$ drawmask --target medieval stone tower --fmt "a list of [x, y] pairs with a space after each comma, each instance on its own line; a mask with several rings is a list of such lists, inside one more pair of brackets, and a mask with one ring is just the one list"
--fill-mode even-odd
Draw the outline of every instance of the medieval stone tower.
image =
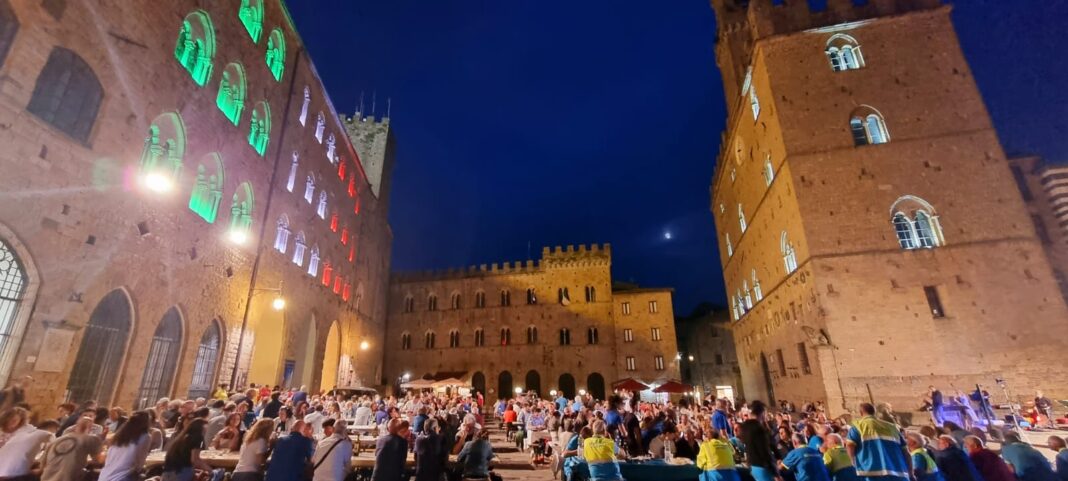
[[993, 380], [1004, 377], [1013, 395], [1024, 397], [1039, 389], [1065, 396], [1065, 373], [1045, 367], [1066, 348], [1061, 334], [1068, 325], [1068, 312], [956, 36], [948, 7], [935, 0], [833, 0], [820, 12], [801, 0], [712, 1], [719, 27], [716, 51], [730, 115], [711, 187], [711, 201], [746, 393], [750, 399], [826, 400], [832, 412], [840, 412], [870, 398], [906, 409], [916, 406], [929, 385], [971, 392], [979, 382], [1002, 398]]

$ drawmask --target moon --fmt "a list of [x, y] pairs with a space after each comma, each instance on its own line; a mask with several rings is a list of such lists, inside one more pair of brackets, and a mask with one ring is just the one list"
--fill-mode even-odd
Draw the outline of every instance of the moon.
[[672, 233], [669, 231], [665, 231], [663, 235], [663, 238], [666, 240], [671, 240], [672, 238]]

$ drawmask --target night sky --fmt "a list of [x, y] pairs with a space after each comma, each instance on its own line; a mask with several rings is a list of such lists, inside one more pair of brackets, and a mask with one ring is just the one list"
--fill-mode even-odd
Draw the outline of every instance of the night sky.
[[[639, 1], [635, 0], [387, 0], [305, 0], [289, 2], [295, 22], [338, 111], [353, 112], [363, 92], [365, 109], [370, 112], [373, 93], [377, 92], [377, 112], [384, 115], [387, 97], [392, 99], [391, 117], [398, 148], [390, 217], [394, 235], [393, 270], [419, 270], [538, 258], [542, 246], [611, 242], [614, 278], [651, 287], [675, 287], [675, 314], [686, 314], [703, 299], [725, 304], [708, 189], [727, 112], [714, 56], [715, 18], [706, 0]], [[1068, 1], [975, 0], [955, 2], [954, 23], [1007, 153], [1037, 153], [1053, 161], [1068, 161], [1068, 67], [1063, 23], [1068, 17]]]

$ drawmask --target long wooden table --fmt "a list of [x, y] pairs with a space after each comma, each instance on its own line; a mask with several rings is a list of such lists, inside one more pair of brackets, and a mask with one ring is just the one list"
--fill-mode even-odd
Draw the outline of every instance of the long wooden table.
[[[201, 459], [213, 468], [220, 468], [233, 471], [239, 460], [239, 452], [207, 450], [201, 452]], [[354, 469], [366, 469], [374, 467], [375, 459], [373, 451], [365, 451], [351, 458], [351, 464]], [[146, 460], [145, 467], [149, 469], [162, 466], [164, 462], [165, 452], [158, 451], [150, 453]], [[408, 453], [406, 464], [410, 469], [415, 467], [414, 453]], [[450, 454], [449, 463], [457, 463], [457, 456]]]

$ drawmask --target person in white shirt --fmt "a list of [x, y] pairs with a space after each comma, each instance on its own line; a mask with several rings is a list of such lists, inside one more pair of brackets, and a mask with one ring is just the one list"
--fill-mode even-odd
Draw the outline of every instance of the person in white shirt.
[[[31, 468], [38, 455], [44, 447], [54, 439], [54, 434], [59, 428], [58, 422], [51, 420], [40, 423], [39, 428], [26, 423], [28, 416], [24, 415], [9, 418], [10, 426], [3, 426], [6, 430], [17, 423], [21, 425], [9, 432], [10, 436], [0, 449], [0, 479], [25, 477], [31, 474]], [[23, 408], [12, 408], [24, 412]]]
[[364, 426], [372, 424], [372, 417], [373, 413], [368, 402], [364, 402], [360, 403], [360, 406], [356, 409], [354, 418], [354, 424], [358, 426]]
[[314, 439], [321, 439], [323, 434], [322, 423], [327, 417], [323, 414], [323, 407], [321, 404], [317, 404], [312, 412], [308, 414], [304, 417], [303, 421], [312, 428]]
[[352, 442], [347, 435], [347, 423], [343, 420], [337, 420], [334, 425], [334, 433], [319, 442], [312, 457], [312, 464], [315, 468], [313, 481], [343, 481], [351, 470]]
[[259, 419], [252, 427], [245, 436], [240, 452], [240, 457], [233, 474], [231, 481], [261, 481], [264, 477], [264, 467], [266, 460], [270, 438], [275, 426], [274, 420], [269, 419]]
[[140, 479], [140, 472], [151, 448], [150, 421], [150, 414], [146, 411], [137, 411], [116, 432], [110, 441], [111, 446], [107, 451], [105, 464], [99, 475], [99, 481], [135, 481]]

